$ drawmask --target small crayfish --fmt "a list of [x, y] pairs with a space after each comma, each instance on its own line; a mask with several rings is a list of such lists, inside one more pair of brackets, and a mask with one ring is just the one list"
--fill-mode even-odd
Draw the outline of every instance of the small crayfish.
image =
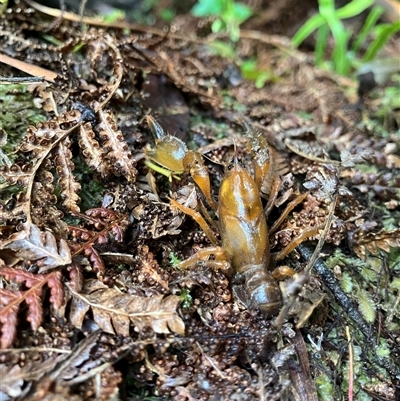
[[[161, 127], [151, 116], [146, 119], [157, 138], [155, 150], [146, 150], [147, 157], [151, 160], [147, 164], [154, 169], [155, 163], [161, 166], [164, 174], [171, 177], [187, 170], [218, 217], [218, 225], [222, 243], [220, 244], [206, 221], [200, 213], [171, 199], [172, 205], [189, 215], [199, 224], [213, 245], [200, 250], [194, 255], [178, 264], [182, 268], [187, 268], [214, 254], [213, 266], [222, 268], [233, 276], [233, 292], [240, 301], [249, 307], [259, 308], [266, 316], [277, 314], [282, 304], [282, 295], [278, 283], [269, 269], [271, 262], [269, 239], [265, 212], [260, 195], [260, 189], [267, 175], [271, 173], [271, 159], [266, 140], [259, 133], [255, 133], [250, 125], [243, 122], [250, 144], [249, 148], [253, 159], [253, 176], [249, 173], [244, 165], [235, 157], [227, 167], [219, 189], [218, 204], [212, 199], [209, 175], [201, 156], [198, 152], [188, 150], [185, 143], [174, 136], [166, 135]], [[275, 260], [280, 260], [304, 240], [304, 236], [293, 239]], [[301, 202], [308, 194], [302, 194], [289, 204], [279, 220], [281, 222], [295, 206]], [[276, 190], [280, 186], [274, 185]], [[156, 170], [161, 171], [157, 165]], [[266, 209], [270, 208], [268, 203]]]

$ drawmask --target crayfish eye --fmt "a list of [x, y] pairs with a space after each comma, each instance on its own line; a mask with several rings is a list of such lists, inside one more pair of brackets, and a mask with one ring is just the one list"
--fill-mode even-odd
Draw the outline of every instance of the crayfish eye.
[[243, 160], [239, 158], [235, 158], [231, 160], [229, 165], [227, 167], [228, 170], [232, 170], [232, 169], [235, 165], [239, 165], [240, 167], [245, 168], [245, 164], [241, 161]]

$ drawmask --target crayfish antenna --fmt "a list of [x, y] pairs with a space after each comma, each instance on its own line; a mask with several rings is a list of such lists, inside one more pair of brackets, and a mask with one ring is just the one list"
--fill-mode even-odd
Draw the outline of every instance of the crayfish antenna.
[[159, 139], [165, 136], [166, 135], [164, 130], [161, 126], [151, 115], [147, 115], [146, 118], [147, 123], [154, 136], [158, 139]]
[[233, 163], [236, 167], [238, 165], [239, 161], [238, 155], [237, 142], [235, 138], [232, 138], [233, 143], [234, 147], [234, 152]]

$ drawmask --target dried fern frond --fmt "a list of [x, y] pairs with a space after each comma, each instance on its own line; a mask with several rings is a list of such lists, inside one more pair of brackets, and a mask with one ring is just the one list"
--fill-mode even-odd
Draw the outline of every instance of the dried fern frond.
[[116, 242], [120, 243], [124, 241], [126, 231], [130, 223], [127, 215], [119, 213], [109, 209], [103, 208], [94, 208], [86, 211], [86, 214], [78, 214], [78, 216], [85, 220], [86, 224], [89, 228], [83, 227], [68, 226], [67, 229], [70, 235], [71, 241], [71, 246], [74, 251], [74, 256], [83, 252], [88, 257], [97, 271], [104, 271], [104, 265], [97, 251], [92, 247], [96, 245], [99, 247]]
[[367, 251], [374, 255], [378, 254], [381, 249], [386, 252], [390, 252], [390, 247], [400, 247], [400, 229], [396, 229], [390, 231], [370, 232], [365, 234], [361, 232], [356, 234], [354, 237], [355, 242], [353, 246], [354, 250], [359, 258], [365, 260]]
[[21, 303], [24, 301], [28, 304], [28, 321], [30, 322], [32, 329], [36, 331], [39, 327], [43, 319], [42, 300], [42, 290], [45, 284], [49, 287], [51, 292], [50, 301], [57, 310], [61, 308], [63, 301], [63, 286], [61, 282], [61, 272], [54, 272], [46, 274], [34, 274], [21, 269], [9, 267], [0, 267], [0, 275], [7, 280], [12, 280], [18, 283], [23, 283], [29, 289], [25, 291], [17, 291], [5, 288], [0, 288], [0, 303], [2, 306], [0, 310], [0, 322], [2, 323], [1, 348], [6, 348], [11, 345], [15, 337], [17, 321], [17, 315]]
[[138, 173], [135, 167], [136, 163], [133, 158], [128, 145], [125, 141], [121, 131], [119, 131], [113, 115], [111, 111], [104, 111], [100, 110], [98, 114], [101, 122], [98, 127], [101, 140], [103, 141], [102, 146], [105, 153], [105, 159], [108, 164], [108, 168], [117, 176], [124, 175], [129, 182], [134, 183]]
[[29, 127], [23, 141], [16, 152], [17, 157], [15, 163], [11, 166], [0, 166], [0, 173], [7, 185], [20, 187], [16, 199], [16, 204], [12, 207], [3, 206], [0, 210], [0, 221], [7, 223], [8, 221], [17, 222], [24, 221], [31, 222], [32, 197], [34, 192], [34, 184], [37, 180], [36, 176], [45, 161], [59, 142], [69, 135], [78, 124], [78, 119], [80, 115], [78, 111], [71, 111], [45, 123], [38, 123], [36, 127]]
[[103, 274], [105, 271], [105, 265], [103, 260], [96, 249], [92, 246], [91, 245], [86, 247], [85, 246], [84, 253], [86, 257], [88, 257], [89, 261], [92, 263], [93, 269], [96, 273]]
[[[114, 240], [121, 243], [124, 239], [126, 230], [130, 224], [128, 216], [106, 208], [93, 208], [86, 211], [85, 215], [90, 217], [90, 222], [94, 225], [97, 230], [104, 230], [106, 228], [108, 232], [113, 234]], [[104, 234], [100, 234], [99, 239], [100, 243], [100, 236], [104, 236]]]
[[56, 210], [57, 197], [54, 193], [54, 175], [49, 171], [53, 168], [51, 160], [47, 159], [37, 171], [33, 184], [31, 201], [32, 205], [31, 209], [32, 213], [32, 218], [34, 222], [41, 225], [45, 225], [47, 219], [46, 217], [49, 213], [50, 209]]
[[73, 174], [74, 166], [72, 159], [72, 154], [70, 150], [71, 142], [68, 137], [61, 141], [55, 150], [55, 158], [54, 162], [58, 176], [58, 182], [61, 189], [61, 197], [63, 200], [62, 205], [69, 211], [73, 213], [79, 213], [80, 209], [78, 205], [80, 199], [77, 194], [81, 188], [81, 186], [76, 180]]
[[109, 170], [106, 163], [104, 163], [105, 158], [105, 154], [102, 148], [99, 143], [96, 139], [95, 134], [90, 123], [86, 123], [80, 127], [78, 138], [78, 143], [86, 163], [90, 168], [99, 173], [103, 178], [107, 178], [110, 174]]
[[70, 245], [74, 255], [83, 254], [89, 259], [95, 272], [102, 274], [105, 270], [105, 265], [98, 251], [95, 247], [100, 248], [105, 246], [110, 247], [116, 242], [120, 243], [124, 241], [126, 231], [130, 223], [127, 215], [119, 213], [109, 209], [103, 208], [90, 209], [84, 214], [78, 214], [78, 216], [85, 220], [87, 225], [91, 228], [68, 226], [67, 230], [70, 236]]
[[157, 333], [167, 333], [174, 332], [178, 334], [184, 334], [185, 328], [184, 323], [177, 313], [176, 308], [180, 301], [180, 297], [173, 295], [167, 296], [165, 299], [163, 295], [148, 297], [133, 296], [108, 287], [104, 284], [97, 280], [88, 280], [85, 284], [83, 291], [79, 294], [70, 287], [69, 288], [73, 296], [70, 317], [71, 321], [76, 327], [81, 328], [83, 320], [87, 312], [91, 310], [95, 321], [103, 331], [114, 334], [117, 333], [124, 336], [129, 336], [131, 322], [141, 331], [145, 326], [149, 326]]
[[150, 252], [148, 246], [139, 246], [139, 262], [141, 266], [141, 271], [148, 277], [153, 281], [159, 284], [164, 290], [168, 291], [169, 289], [167, 281], [163, 277], [163, 269], [159, 266], [158, 262], [154, 259], [154, 255]]

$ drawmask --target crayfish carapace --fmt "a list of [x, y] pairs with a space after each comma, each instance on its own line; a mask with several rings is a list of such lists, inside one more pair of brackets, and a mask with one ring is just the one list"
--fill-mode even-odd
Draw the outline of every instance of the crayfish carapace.
[[[184, 142], [170, 135], [166, 135], [160, 126], [152, 117], [148, 117], [148, 123], [157, 136], [156, 149], [145, 152], [152, 162], [147, 165], [154, 167], [153, 161], [165, 168], [169, 177], [184, 171], [189, 171], [193, 179], [218, 217], [218, 224], [221, 240], [221, 245], [209, 225], [200, 213], [171, 199], [172, 205], [189, 215], [199, 224], [213, 245], [202, 249], [192, 256], [179, 264], [179, 268], [188, 268], [212, 255], [216, 258], [211, 265], [220, 268], [232, 276], [233, 292], [240, 301], [251, 308], [258, 308], [267, 316], [277, 314], [282, 304], [282, 296], [278, 283], [270, 271], [271, 258], [265, 210], [260, 195], [260, 189], [267, 175], [271, 173], [271, 159], [266, 140], [247, 123], [243, 123], [249, 140], [249, 147], [253, 160], [253, 176], [249, 172], [236, 156], [227, 167], [220, 186], [217, 204], [212, 198], [208, 172], [199, 153], [188, 150]], [[275, 260], [282, 259], [306, 238], [304, 234], [288, 244]], [[299, 196], [288, 205], [278, 221], [282, 221], [295, 206], [304, 200], [307, 194]], [[315, 233], [307, 233], [307, 237]], [[280, 186], [275, 185], [275, 190]]]

